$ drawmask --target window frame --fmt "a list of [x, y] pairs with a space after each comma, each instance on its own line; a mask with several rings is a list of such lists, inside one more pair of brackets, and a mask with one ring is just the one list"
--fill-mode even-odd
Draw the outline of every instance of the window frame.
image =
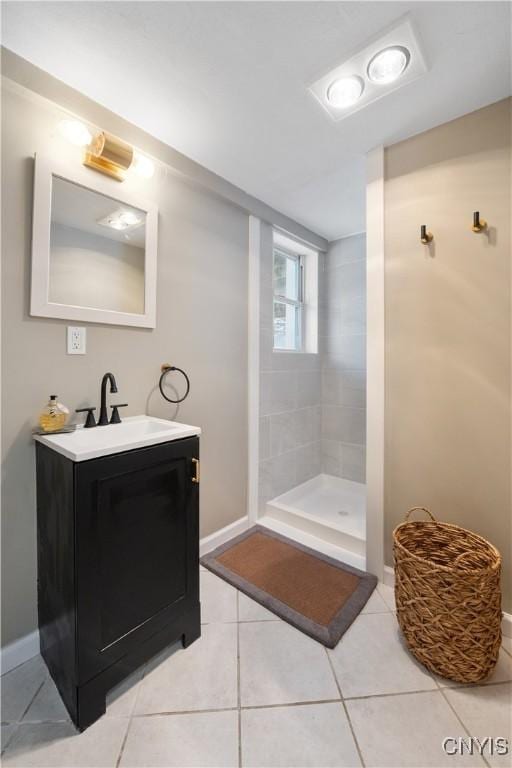
[[[300, 353], [304, 351], [305, 331], [304, 325], [305, 319], [305, 272], [304, 255], [298, 252], [295, 252], [281, 245], [276, 245], [274, 242], [272, 253], [272, 294], [273, 350], [277, 352], [283, 352]], [[276, 302], [286, 304], [297, 308], [298, 328], [296, 335], [298, 342], [297, 346], [291, 348], [275, 347], [275, 330], [274, 326], [275, 318], [274, 311]], [[285, 257], [296, 261], [298, 266], [297, 275], [297, 299], [292, 299], [276, 292], [274, 285], [274, 272], [275, 256], [276, 252], [283, 254]]]

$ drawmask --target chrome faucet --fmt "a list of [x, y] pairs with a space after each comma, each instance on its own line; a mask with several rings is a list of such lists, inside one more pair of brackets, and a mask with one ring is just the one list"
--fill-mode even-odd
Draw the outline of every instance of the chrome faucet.
[[107, 415], [106, 398], [106, 390], [107, 382], [110, 381], [110, 393], [118, 393], [116, 381], [114, 375], [108, 372], [103, 375], [101, 386], [101, 396], [100, 415], [97, 424], [99, 426], [107, 425], [109, 422]]

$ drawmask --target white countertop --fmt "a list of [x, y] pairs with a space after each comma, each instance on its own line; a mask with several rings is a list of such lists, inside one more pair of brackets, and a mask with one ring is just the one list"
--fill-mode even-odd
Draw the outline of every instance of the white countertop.
[[78, 462], [180, 439], [201, 434], [201, 428], [167, 420], [142, 415], [124, 418], [122, 423], [85, 429], [81, 424], [74, 432], [57, 434], [34, 435], [35, 440], [55, 450], [73, 461]]

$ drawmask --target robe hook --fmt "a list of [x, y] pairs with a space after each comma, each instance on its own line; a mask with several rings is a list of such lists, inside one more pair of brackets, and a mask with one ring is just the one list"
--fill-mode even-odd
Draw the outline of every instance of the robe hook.
[[421, 225], [421, 228], [420, 239], [423, 244], [428, 245], [433, 239], [433, 235], [431, 232], [427, 232], [426, 227], [426, 225]]
[[487, 222], [483, 219], [480, 218], [480, 212], [476, 210], [473, 214], [473, 220], [472, 231], [475, 233], [479, 233], [487, 228]]

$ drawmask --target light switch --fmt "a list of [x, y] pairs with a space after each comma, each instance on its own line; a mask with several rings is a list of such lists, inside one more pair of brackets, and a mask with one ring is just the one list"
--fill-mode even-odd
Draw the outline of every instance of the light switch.
[[86, 327], [77, 327], [67, 326], [67, 354], [86, 354]]

